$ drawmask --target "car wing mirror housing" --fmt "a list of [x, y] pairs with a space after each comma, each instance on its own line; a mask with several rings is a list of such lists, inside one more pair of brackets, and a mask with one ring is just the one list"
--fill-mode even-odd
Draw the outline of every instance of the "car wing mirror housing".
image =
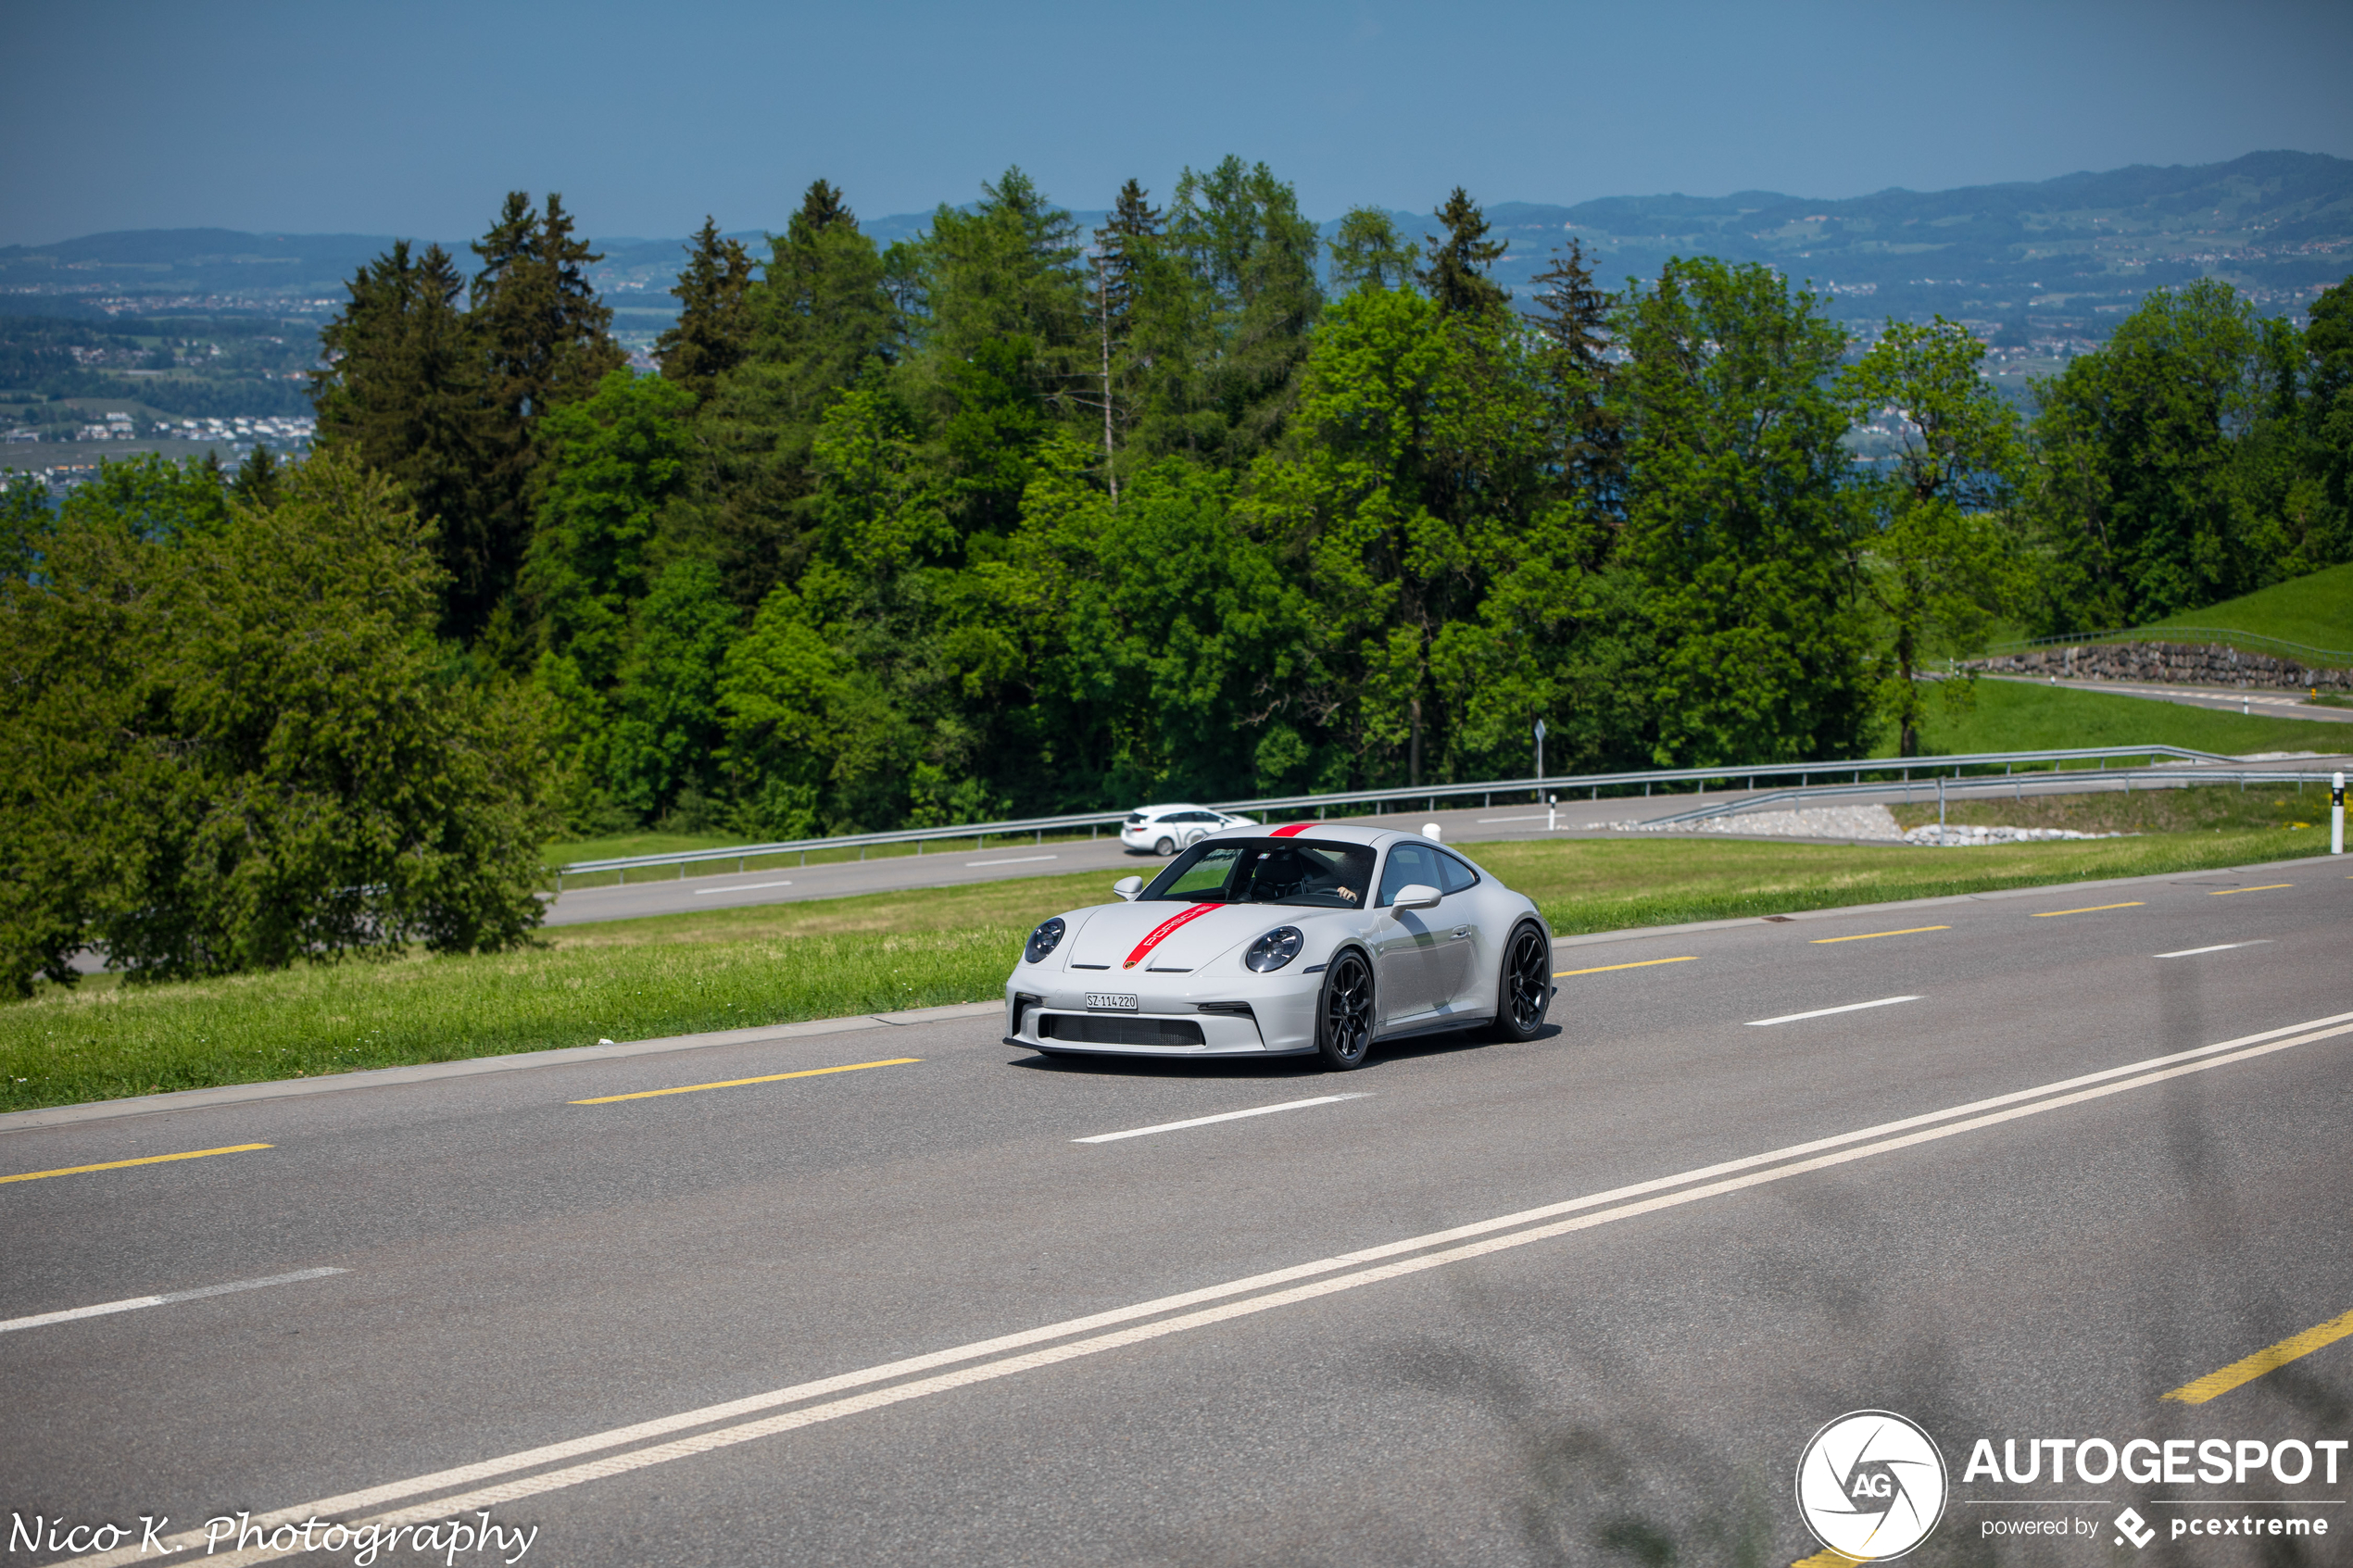
[[1124, 900], [1134, 901], [1142, 890], [1144, 884], [1140, 876], [1131, 875], [1123, 878], [1114, 883], [1113, 890], [1117, 897]]
[[1433, 908], [1441, 902], [1441, 895], [1438, 888], [1426, 884], [1408, 884], [1399, 890], [1392, 901], [1392, 908], [1399, 909], [1417, 909]]

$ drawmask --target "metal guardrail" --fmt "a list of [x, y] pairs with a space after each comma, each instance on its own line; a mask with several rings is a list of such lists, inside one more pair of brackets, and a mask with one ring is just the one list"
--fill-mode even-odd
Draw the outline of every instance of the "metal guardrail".
[[[2133, 784], [2205, 784], [2263, 783], [2331, 783], [2333, 772], [2283, 770], [2233, 769], [2207, 766], [2193, 769], [2148, 767], [2113, 771], [2085, 770], [1957, 777], [1938, 776], [1911, 784], [1935, 784], [1944, 794], [1971, 794], [2034, 784], [2039, 790], [2053, 784], [2062, 785], [2122, 780], [2127, 794]], [[1750, 796], [1647, 821], [1638, 825], [1641, 830], [1741, 815], [1780, 803], [1887, 792], [1888, 785], [1884, 783], [1816, 786]]]
[[2353, 650], [2326, 649], [2231, 628], [2183, 626], [2159, 626], [2064, 634], [2005, 642], [1986, 647], [1984, 658], [2020, 650], [2048, 646], [2138, 642], [2162, 643], [2175, 640], [2174, 633], [2217, 637], [2238, 642], [2249, 642], [2339, 663], [2353, 664]]
[[[1496, 795], [1562, 793], [1643, 785], [1645, 797], [1659, 784], [1696, 784], [1703, 795], [1708, 783], [1747, 781], [1733, 787], [1755, 788], [1756, 780], [1798, 777], [1802, 789], [1813, 774], [1852, 772], [1858, 786], [1865, 773], [1899, 774], [1904, 781], [1923, 771], [2044, 762], [2162, 756], [2187, 761], [2228, 761], [2227, 758], [2170, 746], [2132, 746], [1915, 758], [1672, 769], [1397, 787], [1207, 803], [1225, 812], [1315, 810], [1319, 817], [1335, 809], [1425, 801], [1435, 810], [1439, 800], [1479, 797], [1490, 806]], [[1107, 811], [812, 838], [570, 863], [556, 870], [559, 893], [564, 877], [616, 872], [624, 883], [630, 871], [675, 866], [683, 878], [688, 866], [770, 858], [815, 851], [867, 848], [913, 843], [919, 855], [925, 843], [972, 838], [985, 848], [988, 838], [1042, 837], [1044, 831], [1093, 830], [1125, 822], [1127, 811]]]

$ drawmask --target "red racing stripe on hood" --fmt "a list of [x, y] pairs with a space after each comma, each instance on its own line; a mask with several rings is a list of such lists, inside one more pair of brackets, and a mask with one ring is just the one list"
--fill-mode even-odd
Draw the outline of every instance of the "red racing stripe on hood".
[[1146, 935], [1122, 963], [1123, 970], [1134, 968], [1152, 948], [1189, 922], [1223, 906], [1218, 904], [1205, 903], [1192, 906], [1164, 922]]
[[1295, 836], [1306, 831], [1311, 827], [1318, 824], [1308, 822], [1287, 825], [1274, 830], [1270, 836], [1280, 837]]

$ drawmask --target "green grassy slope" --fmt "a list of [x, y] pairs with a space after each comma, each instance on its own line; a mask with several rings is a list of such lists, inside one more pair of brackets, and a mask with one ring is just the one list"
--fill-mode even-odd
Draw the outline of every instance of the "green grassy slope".
[[[2353, 752], [2353, 725], [2328, 721], [2241, 715], [2151, 699], [1982, 678], [1975, 684], [1975, 701], [1969, 711], [1955, 713], [1934, 704], [1921, 732], [1924, 754], [1957, 754], [2157, 743], [2231, 755], [2270, 751]], [[1890, 734], [1873, 755], [1894, 756], [1894, 737]]]
[[[2141, 630], [2157, 633], [2174, 625], [2235, 630], [2353, 656], [2353, 562], [2272, 585], [2232, 600], [2171, 616]], [[2253, 651], [2264, 651], [2259, 644], [2248, 645]]]

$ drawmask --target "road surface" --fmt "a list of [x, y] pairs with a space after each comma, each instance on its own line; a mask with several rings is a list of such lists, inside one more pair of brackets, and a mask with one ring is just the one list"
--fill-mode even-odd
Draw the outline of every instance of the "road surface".
[[[2342, 1562], [2353, 1479], [2172, 1485], [1963, 1479], [1975, 1443], [2211, 1438], [2279, 1447], [2353, 1436], [2353, 1336], [2317, 1345], [2196, 1406], [2163, 1398], [2353, 1311], [2353, 1015], [2347, 863], [2322, 860], [1561, 944], [1552, 1027], [1530, 1045], [1422, 1042], [1342, 1075], [1286, 1064], [1047, 1062], [1001, 1045], [993, 1015], [556, 1065], [44, 1127], [0, 1123], [0, 1510], [74, 1526], [158, 1524], [162, 1540], [234, 1514], [535, 1529], [523, 1562], [560, 1564], [1304, 1563], [1794, 1562], [1814, 1553], [1791, 1483], [1808, 1436], [1843, 1411], [1897, 1411], [1941, 1445], [1951, 1498], [1920, 1562], [2113, 1562], [2110, 1520], [2327, 1519], [2339, 1534], [2262, 1562]], [[1996, 1520], [2095, 1524], [2096, 1542], [1989, 1535]], [[2258, 1562], [2244, 1538], [2151, 1552], [2150, 1562]]]
[[[1130, 854], [1108, 835], [1098, 842], [1032, 843], [1013, 841], [976, 849], [749, 870], [712, 872], [701, 867], [651, 871], [626, 884], [567, 889], [548, 908], [547, 924], [556, 926], [1086, 872], [1102, 872], [1110, 881], [1132, 874], [1149, 877], [1164, 863], [1149, 854]], [[1335, 819], [1412, 832], [1436, 822], [1446, 842], [1466, 844], [1550, 836], [1623, 837], [1611, 824], [1644, 821], [1710, 801], [1747, 799], [1768, 790], [1714, 790], [1705, 795], [1572, 797], [1559, 800], [1556, 812], [1528, 798]], [[1924, 779], [1873, 793], [1836, 797], [1823, 804], [1895, 803], [1933, 799], [1933, 783]], [[2021, 795], [2126, 788], [2121, 772], [2112, 784], [2036, 784], [2021, 774], [2014, 785]], [[2305, 771], [2334, 764], [2330, 760], [2294, 759], [2257, 765]], [[1816, 777], [1816, 783], [1837, 783], [1834, 769]]]

